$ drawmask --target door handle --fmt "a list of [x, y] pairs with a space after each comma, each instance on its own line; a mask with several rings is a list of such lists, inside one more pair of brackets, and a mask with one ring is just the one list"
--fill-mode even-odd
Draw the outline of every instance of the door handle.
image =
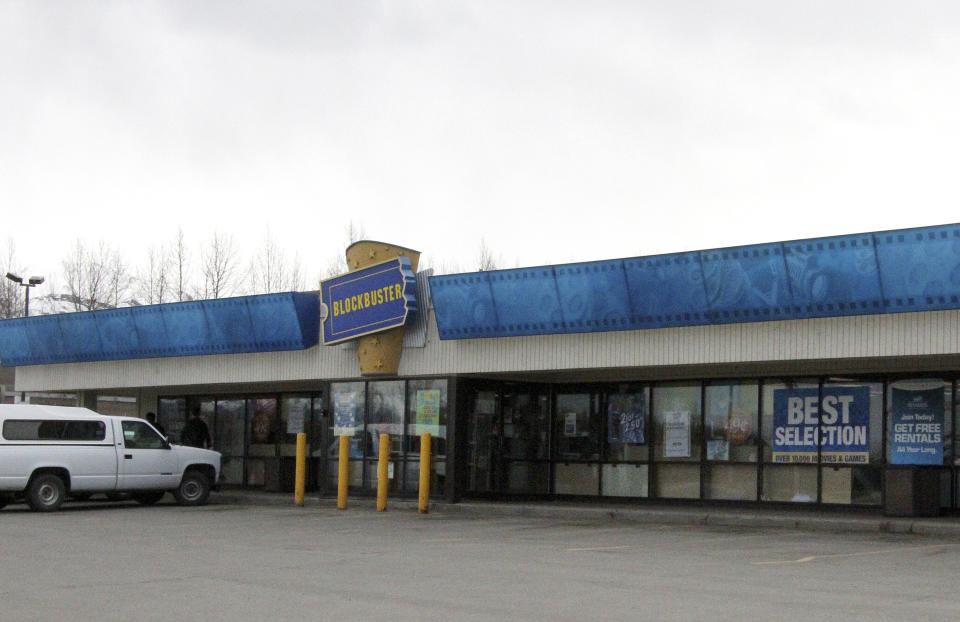
[[131, 454], [126, 454], [125, 453], [124, 458], [130, 460], [128, 459], [133, 459], [133, 455]]

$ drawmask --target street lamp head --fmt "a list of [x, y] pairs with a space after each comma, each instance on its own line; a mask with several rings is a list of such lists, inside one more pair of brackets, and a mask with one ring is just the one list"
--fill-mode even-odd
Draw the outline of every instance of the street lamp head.
[[17, 275], [10, 272], [6, 272], [6, 278], [16, 283], [21, 284], [22, 284], [23, 280], [23, 278]]
[[29, 284], [35, 286], [41, 284], [45, 281], [45, 278], [41, 276], [33, 276], [29, 277]]

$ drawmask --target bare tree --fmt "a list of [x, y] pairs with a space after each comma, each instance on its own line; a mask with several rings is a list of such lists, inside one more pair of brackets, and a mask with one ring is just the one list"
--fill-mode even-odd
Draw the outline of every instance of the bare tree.
[[438, 259], [432, 255], [424, 253], [420, 258], [419, 265], [419, 271], [421, 272], [432, 269], [434, 275], [440, 275], [457, 273], [461, 271], [458, 262], [452, 260]]
[[265, 233], [263, 246], [260, 251], [251, 261], [249, 273], [252, 293], [257, 294], [277, 292], [283, 288], [286, 267], [284, 254], [268, 228]]
[[190, 261], [190, 254], [185, 242], [185, 237], [182, 228], [178, 228], [171, 253], [171, 259], [173, 266], [173, 275], [174, 279], [173, 288], [173, 294], [174, 300], [180, 302], [191, 299], [190, 292], [191, 288], [189, 275]]
[[129, 294], [133, 278], [127, 265], [120, 253], [117, 249], [108, 249], [105, 259], [106, 271], [107, 300], [106, 304], [114, 308], [129, 304]]
[[147, 252], [146, 266], [138, 272], [136, 280], [136, 304], [159, 304], [171, 299], [174, 284], [171, 280], [176, 276], [172, 273], [171, 256], [164, 247], [150, 246]]
[[481, 238], [477, 262], [478, 264], [477, 271], [482, 271], [497, 270], [500, 262], [500, 258], [494, 256], [492, 252], [486, 244], [485, 239]]
[[215, 299], [233, 295], [237, 289], [242, 276], [239, 271], [238, 253], [231, 236], [215, 231], [208, 246], [201, 251], [201, 270], [203, 278], [202, 298], [207, 299]]
[[296, 291], [304, 289], [304, 285], [300, 263], [299, 256], [295, 255], [293, 259], [289, 259], [283, 249], [276, 241], [268, 229], [265, 235], [264, 244], [261, 250], [251, 262], [249, 273], [252, 293], [257, 294], [284, 291]]
[[364, 227], [356, 224], [351, 220], [345, 230], [346, 238], [346, 242], [342, 250], [330, 260], [326, 268], [322, 274], [321, 279], [331, 278], [349, 271], [349, 267], [346, 262], [345, 253], [346, 248], [352, 244], [366, 237], [366, 233]]
[[302, 291], [306, 289], [306, 283], [300, 261], [299, 255], [295, 254], [287, 272], [286, 284], [283, 290], [290, 291]]
[[[21, 317], [24, 311], [24, 299], [18, 284], [4, 278], [0, 284], [0, 319], [5, 319]], [[13, 273], [23, 276], [23, 268], [16, 263], [15, 244], [9, 237], [4, 247], [0, 247], [0, 255], [4, 264], [4, 273]]]
[[67, 257], [62, 263], [64, 275], [67, 284], [68, 298], [76, 311], [115, 308], [124, 303], [130, 282], [129, 273], [119, 251], [110, 247], [105, 241], [101, 241], [95, 249], [88, 249], [79, 238]]
[[67, 257], [62, 261], [63, 275], [66, 284], [67, 294], [74, 311], [79, 311], [83, 310], [82, 301], [82, 295], [85, 285], [85, 272], [84, 268], [86, 257], [86, 250], [81, 240], [77, 239], [74, 244]]

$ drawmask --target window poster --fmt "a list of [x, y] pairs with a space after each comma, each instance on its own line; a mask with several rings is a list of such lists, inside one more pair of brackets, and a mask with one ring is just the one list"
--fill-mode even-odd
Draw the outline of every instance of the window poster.
[[417, 428], [417, 434], [430, 433], [435, 436], [439, 434], [440, 426], [440, 390], [416, 390], [415, 416]]
[[646, 399], [644, 393], [635, 393], [633, 394], [614, 394], [609, 396], [608, 407], [608, 441], [622, 443], [645, 444]]
[[569, 412], [564, 414], [564, 436], [569, 437], [573, 437], [577, 436], [577, 412]]
[[691, 456], [691, 445], [690, 441], [691, 429], [690, 411], [671, 411], [664, 413], [664, 444], [663, 455], [667, 458], [682, 458]]
[[286, 434], [294, 434], [306, 432], [305, 426], [307, 417], [307, 412], [310, 407], [310, 401], [307, 399], [293, 399], [285, 402], [287, 409]]
[[417, 424], [424, 425], [438, 426], [440, 414], [440, 390], [418, 390], [416, 393], [416, 420]]
[[262, 444], [267, 444], [276, 442], [276, 433], [277, 403], [275, 399], [256, 399], [254, 405], [254, 410], [251, 420], [251, 443]]
[[297, 409], [293, 409], [288, 413], [286, 434], [295, 434], [305, 432], [305, 414], [303, 410]]
[[728, 461], [730, 458], [730, 444], [728, 440], [724, 439], [707, 440], [707, 459], [713, 461]]
[[352, 435], [356, 432], [357, 426], [356, 416], [357, 406], [357, 394], [354, 392], [334, 393], [334, 436], [347, 436]]
[[818, 450], [823, 463], [848, 464], [866, 464], [869, 460], [869, 422], [870, 405], [869, 386], [853, 386], [849, 387], [824, 387], [820, 404], [817, 387], [778, 389], [774, 391], [774, 420], [772, 458], [776, 463], [816, 463], [818, 459]]
[[944, 431], [944, 392], [942, 387], [922, 390], [892, 388], [892, 424], [890, 432], [890, 463], [904, 465], [941, 465], [943, 461]]

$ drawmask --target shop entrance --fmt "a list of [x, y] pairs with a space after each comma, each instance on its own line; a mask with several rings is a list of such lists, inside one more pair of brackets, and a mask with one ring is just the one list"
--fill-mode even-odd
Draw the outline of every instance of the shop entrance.
[[549, 392], [547, 388], [534, 385], [506, 385], [499, 390], [477, 387], [471, 392], [467, 445], [469, 472], [468, 493], [546, 494], [550, 492], [550, 468], [549, 455], [550, 439]]

